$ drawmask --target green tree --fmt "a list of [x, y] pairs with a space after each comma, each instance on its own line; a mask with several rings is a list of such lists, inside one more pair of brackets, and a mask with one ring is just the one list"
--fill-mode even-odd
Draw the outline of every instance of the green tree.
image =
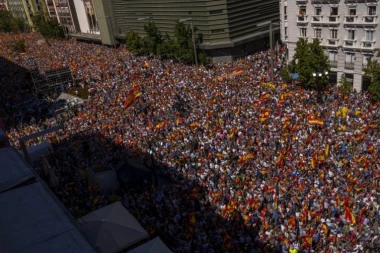
[[343, 95], [345, 95], [349, 94], [352, 90], [352, 83], [348, 81], [346, 77], [343, 74], [340, 79], [340, 84], [339, 89]]
[[46, 38], [64, 38], [64, 34], [63, 27], [58, 23], [57, 19], [50, 18], [46, 18], [45, 16], [37, 14], [38, 15], [33, 16], [33, 23], [35, 26], [38, 32], [39, 32]]
[[[372, 95], [372, 99], [377, 102], [380, 101], [380, 65], [378, 61], [376, 60], [373, 61], [369, 59], [368, 62], [367, 66], [364, 70], [366, 75], [368, 76], [372, 79], [368, 88], [368, 92]], [[377, 55], [380, 56], [380, 54]]]
[[[177, 21], [176, 26], [175, 24], [174, 31], [175, 41], [177, 45], [176, 56], [177, 59], [182, 62], [187, 63], [193, 63], [195, 62], [194, 55], [194, 49], [192, 39], [192, 31], [189, 25], [187, 25], [183, 23]], [[196, 32], [196, 27], [194, 27], [194, 32]]]
[[26, 30], [26, 26], [23, 20], [19, 18], [15, 18], [10, 12], [5, 10], [6, 11], [0, 11], [0, 32], [21, 32]]
[[211, 63], [209, 62], [211, 62], [209, 57], [208, 56], [205, 52], [201, 52], [199, 53], [198, 54], [198, 59], [200, 63], [200, 64], [205, 66], [209, 64]]
[[315, 39], [313, 42], [309, 43], [305, 39], [301, 38], [297, 43], [296, 46], [294, 58], [296, 63], [295, 68], [295, 72], [299, 74], [299, 80], [306, 86], [318, 88], [318, 90], [323, 89], [328, 82], [328, 78], [326, 75], [316, 78], [311, 75], [315, 72], [323, 73], [326, 71], [330, 71], [330, 66], [328, 58], [324, 53], [323, 49], [320, 45], [319, 39]]
[[145, 39], [144, 48], [145, 54], [154, 55], [158, 55], [158, 53], [157, 49], [162, 42], [162, 37], [161, 33], [154, 22], [149, 21], [148, 24], [144, 25], [144, 29], [147, 35], [147, 37]]
[[126, 33], [126, 47], [129, 52], [137, 54], [141, 54], [143, 51], [144, 42], [142, 38], [140, 37], [138, 33], [132, 30], [131, 30]]
[[157, 54], [164, 58], [168, 59], [172, 59], [175, 58], [175, 53], [177, 49], [177, 45], [173, 39], [166, 33], [162, 38], [161, 44], [158, 45], [157, 50]]

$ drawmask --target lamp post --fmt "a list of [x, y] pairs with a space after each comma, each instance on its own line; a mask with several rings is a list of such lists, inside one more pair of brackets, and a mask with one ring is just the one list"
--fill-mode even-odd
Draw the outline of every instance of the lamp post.
[[195, 40], [195, 36], [193, 24], [193, 18], [186, 18], [184, 19], [180, 19], [179, 22], [182, 23], [189, 21], [191, 22], [192, 38], [194, 50], [195, 62], [197, 69], [198, 67], [198, 61], [196, 45]]
[[320, 71], [316, 71], [312, 73], [313, 76], [316, 80], [317, 92], [318, 90], [317, 98], [317, 102], [321, 102], [321, 90], [320, 81], [318, 80], [322, 79], [323, 75], [328, 76], [328, 71], [326, 71], [318, 72]]

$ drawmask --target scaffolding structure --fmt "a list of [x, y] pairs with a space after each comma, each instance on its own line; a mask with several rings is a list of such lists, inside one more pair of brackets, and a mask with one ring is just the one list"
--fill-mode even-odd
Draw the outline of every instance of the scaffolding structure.
[[73, 82], [73, 79], [71, 71], [69, 67], [65, 67], [46, 71], [44, 75], [39, 72], [38, 68], [31, 69], [30, 72], [35, 89], [35, 93], [45, 96], [51, 96], [57, 94], [62, 91], [64, 87]]

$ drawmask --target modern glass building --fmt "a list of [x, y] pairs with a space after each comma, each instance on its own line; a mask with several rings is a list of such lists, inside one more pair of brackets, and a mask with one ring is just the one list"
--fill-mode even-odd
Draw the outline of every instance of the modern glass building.
[[172, 34], [176, 20], [187, 18], [192, 18], [194, 24], [198, 29], [197, 33], [202, 35], [203, 41], [199, 44], [199, 48], [206, 50], [212, 58], [214, 62], [221, 61], [229, 61], [235, 56], [243, 55], [267, 46], [269, 41], [269, 35], [268, 30], [270, 21], [275, 22], [279, 20], [279, 5], [277, 0], [267, 0], [263, 1], [253, 0], [185, 0], [181, 1], [173, 0], [94, 0], [94, 6], [100, 30], [102, 42], [105, 44], [112, 44], [123, 40], [127, 31], [134, 30], [145, 36], [144, 25], [150, 21], [154, 21], [162, 33]]

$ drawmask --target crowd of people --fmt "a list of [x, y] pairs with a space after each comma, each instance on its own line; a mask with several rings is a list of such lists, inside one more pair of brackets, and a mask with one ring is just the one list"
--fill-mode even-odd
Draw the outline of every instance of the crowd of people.
[[[28, 143], [32, 145], [44, 141], [52, 142], [56, 152], [48, 158], [60, 182], [53, 189], [74, 216], [79, 217], [109, 202], [109, 198], [86, 184], [86, 168], [120, 162], [133, 156], [154, 167], [157, 174], [168, 179], [165, 187], [153, 187], [141, 192], [129, 191], [120, 197], [125, 205], [150, 233], [164, 233], [176, 242], [171, 246], [174, 252], [294, 252], [370, 252], [379, 247], [380, 153], [380, 106], [372, 102], [369, 94], [354, 91], [347, 95], [342, 95], [336, 86], [327, 85], [321, 103], [317, 103], [317, 91], [281, 81], [280, 71], [285, 59], [282, 51], [274, 55], [274, 79], [271, 83], [271, 53], [264, 51], [228, 63], [221, 63], [199, 68], [153, 57], [137, 57], [120, 48], [116, 49], [100, 45], [78, 42], [74, 40], [50, 40], [46, 43], [36, 43], [42, 38], [36, 33], [10, 35], [0, 34], [0, 57], [25, 68], [36, 65], [41, 72], [60, 67], [70, 67], [79, 85], [93, 91], [83, 105], [65, 115], [64, 129]], [[1, 73], [1, 117], [8, 127], [7, 132], [14, 146], [19, 147], [19, 137], [53, 126], [57, 116], [28, 120], [14, 121], [12, 115], [21, 114], [13, 105], [32, 95], [33, 89], [17, 70], [7, 69], [7, 73]], [[9, 43], [22, 38], [26, 44], [26, 55], [13, 54]], [[133, 90], [141, 93], [128, 108], [125, 102]]]

